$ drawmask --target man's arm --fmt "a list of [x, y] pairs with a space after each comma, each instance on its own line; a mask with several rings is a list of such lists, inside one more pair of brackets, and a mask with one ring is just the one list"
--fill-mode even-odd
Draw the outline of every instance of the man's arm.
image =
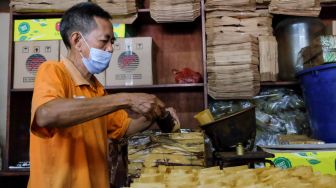
[[149, 117], [159, 116], [164, 105], [159, 99], [152, 95], [141, 93], [130, 94], [126, 93], [122, 93], [120, 94], [108, 95], [106, 96], [87, 99], [55, 99], [39, 107], [36, 112], [35, 117], [35, 121], [37, 125], [41, 127], [54, 128], [70, 127], [86, 121], [91, 120], [96, 118], [113, 112], [120, 109], [130, 108], [131, 110]]
[[131, 136], [139, 132], [141, 132], [145, 130], [151, 126], [154, 123], [153, 120], [149, 120], [143, 116], [140, 117], [135, 119], [132, 119], [125, 134], [126, 138], [127, 137]]

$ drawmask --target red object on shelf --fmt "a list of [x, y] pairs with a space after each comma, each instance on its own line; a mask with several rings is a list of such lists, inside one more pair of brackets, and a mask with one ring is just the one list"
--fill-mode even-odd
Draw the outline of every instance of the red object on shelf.
[[180, 71], [175, 69], [172, 70], [175, 75], [175, 82], [179, 84], [194, 83], [201, 83], [203, 79], [202, 78], [201, 74], [198, 72], [196, 72], [188, 68], [184, 68]]

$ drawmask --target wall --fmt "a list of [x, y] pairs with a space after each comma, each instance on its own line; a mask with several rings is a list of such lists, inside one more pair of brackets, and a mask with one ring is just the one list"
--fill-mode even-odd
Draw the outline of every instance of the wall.
[[6, 116], [7, 96], [7, 91], [8, 69], [8, 44], [9, 38], [8, 40], [9, 34], [9, 19], [8, 6], [8, 2], [2, 1], [0, 3], [0, 23], [1, 27], [0, 32], [1, 39], [0, 46], [0, 142], [1, 148], [4, 148], [4, 146], [6, 135]]

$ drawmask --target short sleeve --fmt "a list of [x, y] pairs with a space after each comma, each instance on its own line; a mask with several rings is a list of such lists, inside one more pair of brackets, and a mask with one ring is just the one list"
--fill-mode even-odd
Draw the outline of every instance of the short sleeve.
[[53, 136], [56, 130], [57, 129], [51, 128], [42, 128], [38, 126], [35, 120], [35, 114], [38, 108], [42, 105], [54, 99], [59, 98], [65, 98], [65, 85], [64, 83], [65, 79], [65, 75], [64, 68], [61, 68], [62, 64], [58, 62], [44, 62], [39, 68], [35, 80], [34, 86], [34, 90], [32, 102], [31, 115], [31, 122], [30, 129], [33, 134], [40, 137], [45, 138], [49, 138]]
[[107, 125], [108, 137], [114, 139], [118, 140], [124, 136], [126, 132], [131, 121], [131, 118], [130, 118], [125, 110], [119, 110], [115, 112], [108, 115], [108, 123]]

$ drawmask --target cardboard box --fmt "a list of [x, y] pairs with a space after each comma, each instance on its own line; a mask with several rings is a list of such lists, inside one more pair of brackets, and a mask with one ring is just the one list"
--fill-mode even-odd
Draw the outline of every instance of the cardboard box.
[[[60, 26], [61, 18], [51, 18], [49, 19], [37, 19], [15, 20], [14, 23], [14, 41], [38, 41], [43, 40], [41, 41], [50, 40], [62, 40], [60, 33]], [[119, 38], [124, 37], [125, 37], [125, 24], [113, 24], [114, 32], [114, 36]]]
[[336, 171], [335, 167], [336, 163], [336, 144], [296, 144], [292, 145], [288, 145], [270, 146], [267, 148], [262, 148], [267, 152], [274, 153], [275, 157], [270, 159], [277, 167], [286, 169], [298, 166], [312, 166], [314, 172], [319, 172], [323, 174], [329, 174], [336, 175]]
[[13, 88], [17, 89], [22, 88], [34, 88], [34, 83], [35, 77], [37, 70], [41, 63], [45, 62], [47, 60], [59, 60], [59, 40], [55, 41], [33, 41], [15, 42], [14, 68], [14, 79]]
[[134, 38], [119, 38], [115, 41], [112, 58], [109, 67], [106, 71], [106, 86], [129, 85], [153, 85], [153, 67], [152, 69], [153, 53], [152, 51], [153, 47], [153, 42], [151, 37], [138, 37]]

